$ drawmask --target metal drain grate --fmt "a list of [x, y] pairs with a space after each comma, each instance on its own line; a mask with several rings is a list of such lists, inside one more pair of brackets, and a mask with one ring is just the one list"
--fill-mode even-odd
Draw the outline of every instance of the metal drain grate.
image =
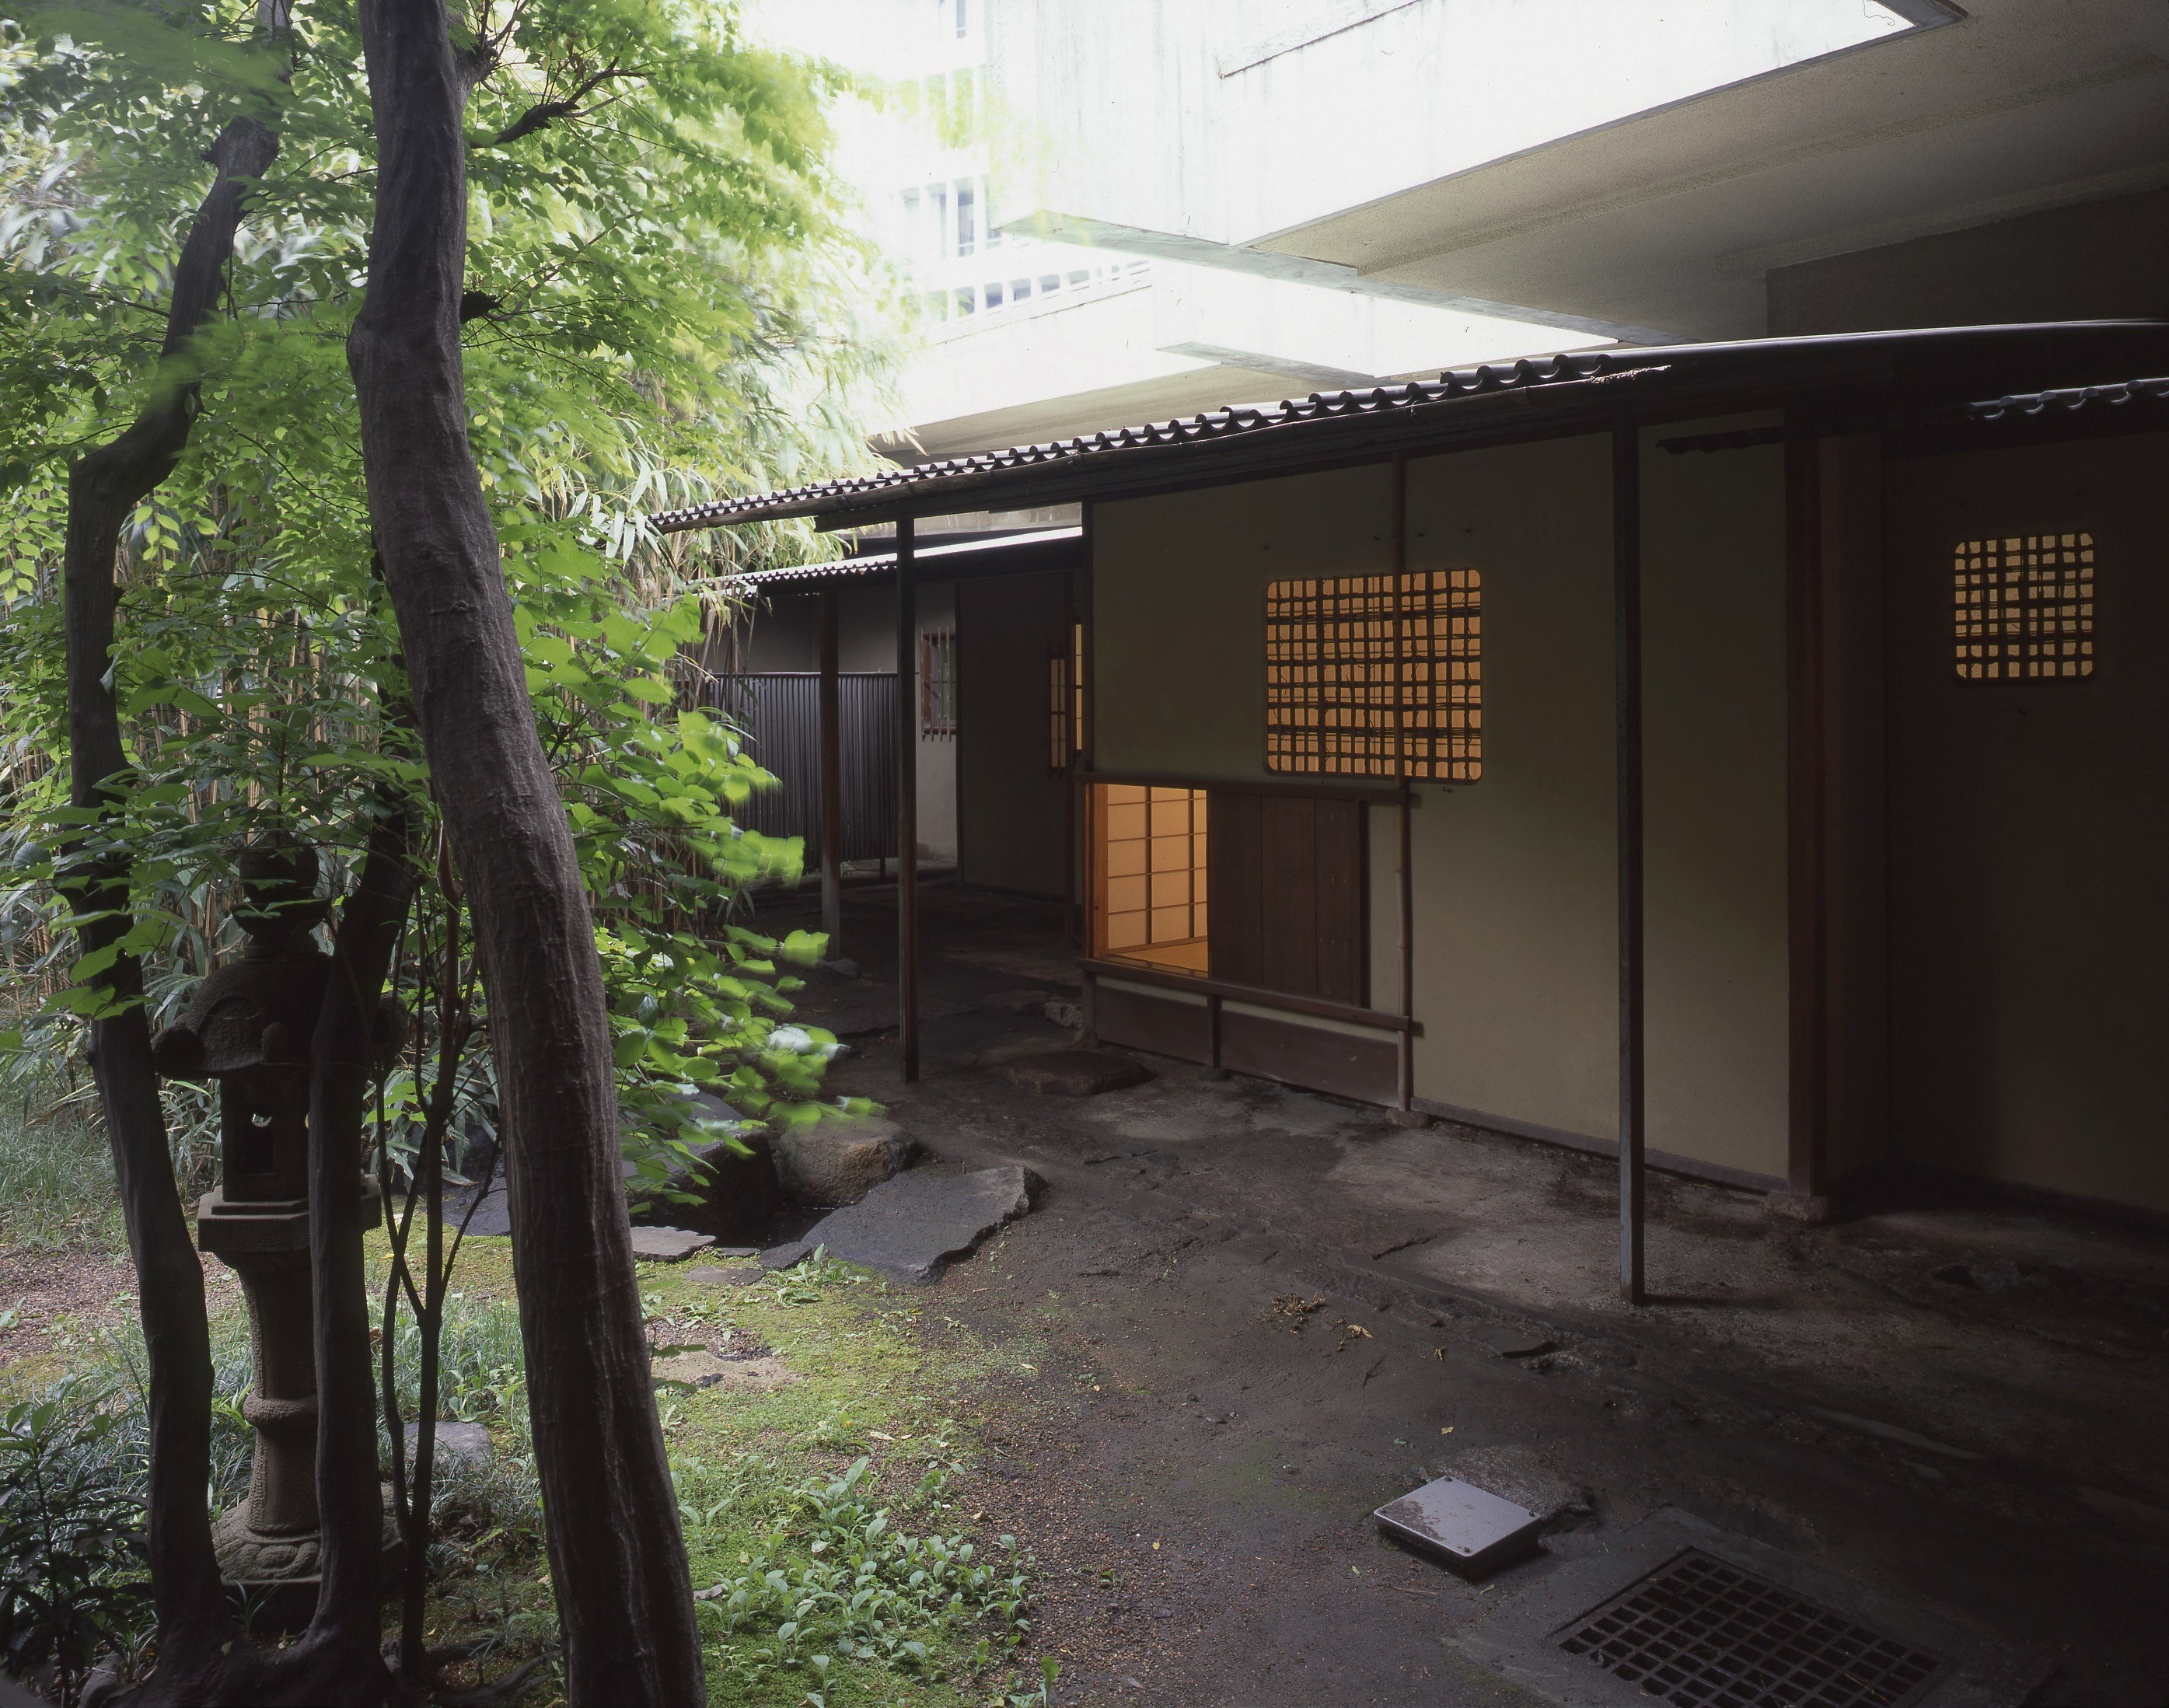
[[1943, 1661], [1699, 1550], [1688, 1549], [1593, 1613], [1579, 1616], [1557, 1641], [1568, 1653], [1583, 1657], [1651, 1695], [1685, 1708], [1900, 1708], [1916, 1700], [1943, 1668]]

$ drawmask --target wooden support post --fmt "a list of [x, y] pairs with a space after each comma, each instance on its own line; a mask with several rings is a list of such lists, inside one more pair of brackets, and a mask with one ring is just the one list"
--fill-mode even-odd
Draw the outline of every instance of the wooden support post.
[[[1406, 453], [1396, 451], [1392, 460], [1391, 534], [1396, 618], [1394, 649], [1396, 743], [1396, 772], [1401, 787], [1396, 809], [1397, 853], [1397, 942], [1400, 1011], [1404, 1018], [1413, 1018], [1413, 892], [1411, 820], [1412, 792], [1408, 776], [1406, 736], [1399, 723], [1405, 709], [1402, 663], [1410, 638], [1406, 612], [1407, 531]], [[1404, 1111], [1414, 1108], [1414, 1027], [1407, 1027], [1398, 1037], [1397, 1106]]]
[[828, 939], [827, 955], [831, 959], [841, 957], [841, 809], [839, 692], [839, 652], [838, 593], [833, 588], [819, 594], [819, 681], [818, 701], [822, 929]]
[[916, 858], [918, 716], [916, 675], [918, 645], [915, 606], [915, 520], [908, 515], [898, 520], [897, 533], [897, 705], [898, 826], [898, 1033], [902, 1079], [915, 1082], [919, 1072], [918, 886]]
[[1641, 531], [1639, 427], [1629, 419], [1615, 424], [1612, 438], [1618, 926], [1620, 1282], [1622, 1295], [1631, 1305], [1645, 1304], [1645, 1135]]

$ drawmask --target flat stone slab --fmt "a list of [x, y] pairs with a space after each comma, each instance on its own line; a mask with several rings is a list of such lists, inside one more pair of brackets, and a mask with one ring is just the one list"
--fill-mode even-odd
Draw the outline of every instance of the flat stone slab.
[[705, 1350], [686, 1350], [654, 1359], [651, 1373], [656, 1380], [679, 1383], [697, 1389], [720, 1386], [765, 1393], [801, 1379], [774, 1355], [738, 1358], [721, 1357]]
[[[958, 1174], [919, 1170], [900, 1175], [875, 1188], [861, 1203], [834, 1212], [809, 1230], [802, 1244], [807, 1250], [825, 1246], [828, 1255], [867, 1268], [907, 1284], [927, 1284], [939, 1278], [949, 1261], [968, 1253], [988, 1234], [1029, 1212], [1038, 1178], [1021, 1166], [1013, 1165]], [[762, 1259], [769, 1266], [775, 1252]]]
[[770, 1248], [760, 1254], [760, 1265], [765, 1271], [779, 1272], [790, 1268], [812, 1253], [814, 1247], [811, 1242], [805, 1241], [795, 1241]]
[[711, 1266], [696, 1267], [687, 1272], [687, 1278], [696, 1283], [720, 1287], [750, 1284], [766, 1279], [769, 1272], [757, 1266], [725, 1269]]
[[[434, 1463], [439, 1469], [448, 1469], [456, 1465], [476, 1466], [487, 1463], [494, 1451], [487, 1428], [478, 1422], [440, 1422], [434, 1426]], [[423, 1427], [418, 1420], [408, 1422], [405, 1430], [409, 1466], [419, 1441]]]
[[1138, 1085], [1152, 1076], [1148, 1070], [1131, 1058], [1109, 1051], [1070, 1049], [1031, 1054], [1010, 1060], [1004, 1070], [1005, 1078], [1018, 1088], [1043, 1094], [1079, 1097], [1097, 1095]]
[[1471, 1329], [1472, 1337], [1506, 1358], [1534, 1357], [1554, 1349], [1555, 1340], [1538, 1330], [1505, 1325], [1490, 1325]]
[[676, 1228], [636, 1226], [631, 1230], [633, 1252], [636, 1258], [660, 1262], [677, 1262], [716, 1244], [712, 1236]]

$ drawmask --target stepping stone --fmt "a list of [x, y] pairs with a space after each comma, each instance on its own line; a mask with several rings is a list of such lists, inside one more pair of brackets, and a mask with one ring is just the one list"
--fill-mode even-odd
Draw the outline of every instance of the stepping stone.
[[1533, 1357], [1554, 1349], [1555, 1341], [1537, 1329], [1501, 1325], [1478, 1327], [1470, 1332], [1474, 1338], [1504, 1357], [1514, 1358]]
[[696, 1389], [722, 1386], [765, 1393], [800, 1380], [777, 1358], [771, 1355], [746, 1358], [720, 1357], [706, 1350], [695, 1348], [654, 1359], [651, 1374], [655, 1380], [680, 1383]]
[[1025, 1056], [1010, 1060], [1005, 1070], [1005, 1078], [1017, 1088], [1047, 1095], [1084, 1097], [1133, 1086], [1152, 1077], [1148, 1070], [1131, 1058], [1108, 1051], [1071, 1048]]
[[[488, 1462], [494, 1450], [486, 1426], [473, 1422], [440, 1422], [434, 1425], [434, 1465], [438, 1470], [450, 1470], [456, 1465], [478, 1466]], [[405, 1428], [408, 1464], [411, 1468], [423, 1427], [418, 1420], [408, 1422]]]
[[762, 1252], [759, 1260], [761, 1267], [765, 1271], [777, 1272], [786, 1270], [807, 1257], [815, 1248], [812, 1241], [798, 1241], [780, 1245]]
[[[927, 1284], [939, 1278], [949, 1261], [968, 1253], [987, 1235], [1030, 1210], [1038, 1177], [1014, 1165], [959, 1174], [919, 1171], [902, 1174], [875, 1188], [859, 1204], [835, 1211], [807, 1232], [805, 1248], [825, 1246], [829, 1256], [870, 1268], [906, 1284]], [[764, 1256], [764, 1266], [780, 1267], [773, 1252]]]
[[776, 1177], [786, 1197], [797, 1203], [824, 1205], [847, 1205], [857, 1203], [876, 1187], [898, 1173], [909, 1160], [916, 1142], [892, 1120], [871, 1117], [827, 1121], [775, 1136], [772, 1142]]
[[688, 1271], [688, 1278], [695, 1282], [719, 1287], [751, 1284], [766, 1279], [768, 1272], [759, 1267], [738, 1268], [727, 1269], [704, 1265]]
[[635, 1227], [631, 1230], [633, 1254], [637, 1258], [659, 1262], [677, 1262], [715, 1244], [712, 1236], [681, 1229], [665, 1227]]

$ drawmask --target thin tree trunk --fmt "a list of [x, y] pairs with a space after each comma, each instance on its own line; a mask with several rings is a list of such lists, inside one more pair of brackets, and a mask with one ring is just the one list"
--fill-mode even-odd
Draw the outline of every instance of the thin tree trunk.
[[[218, 1665], [234, 1624], [215, 1564], [207, 1503], [210, 1412], [213, 1385], [202, 1274], [172, 1172], [136, 958], [124, 955], [95, 980], [127, 1008], [92, 1024], [90, 1043], [136, 1276], [147, 1359], [151, 1438], [148, 1545], [158, 1620], [161, 1670], [175, 1683]], [[120, 531], [134, 507], [170, 473], [186, 443], [195, 408], [195, 387], [163, 375], [159, 390], [125, 434], [81, 459], [71, 470], [64, 564], [72, 807], [97, 811], [110, 805], [109, 789], [128, 766], [110, 670], [117, 601], [115, 562]], [[211, 312], [232, 248], [246, 181], [261, 177], [276, 155], [276, 137], [253, 120], [234, 120], [209, 152], [217, 173], [194, 220], [176, 270], [162, 359], [175, 357]], [[78, 911], [110, 915], [86, 921], [79, 936], [86, 953], [111, 946], [128, 926], [125, 853], [100, 850], [101, 832], [86, 830], [70, 876]]]
[[318, 1394], [317, 1490], [322, 1540], [322, 1577], [316, 1612], [302, 1649], [332, 1662], [342, 1700], [376, 1703], [390, 1687], [390, 1676], [380, 1655], [380, 1558], [383, 1513], [377, 1478], [376, 1412], [369, 1337], [369, 1302], [364, 1282], [361, 1175], [364, 1119], [375, 1065], [378, 1007], [413, 889], [408, 816], [398, 810], [374, 827], [354, 889], [344, 908], [312, 1049], [309, 1170]]
[[504, 1111], [515, 1269], [552, 1580], [565, 1636], [568, 1697], [573, 1708], [694, 1708], [706, 1698], [684, 1546], [651, 1382], [619, 1165], [612, 1059], [593, 928], [562, 805], [537, 736], [495, 539], [467, 439], [458, 331], [465, 254], [464, 87], [441, 0], [364, 0], [360, 16], [377, 131], [377, 196], [365, 304], [350, 336], [370, 514], [399, 623], [420, 732], [474, 920], [488, 987]]

